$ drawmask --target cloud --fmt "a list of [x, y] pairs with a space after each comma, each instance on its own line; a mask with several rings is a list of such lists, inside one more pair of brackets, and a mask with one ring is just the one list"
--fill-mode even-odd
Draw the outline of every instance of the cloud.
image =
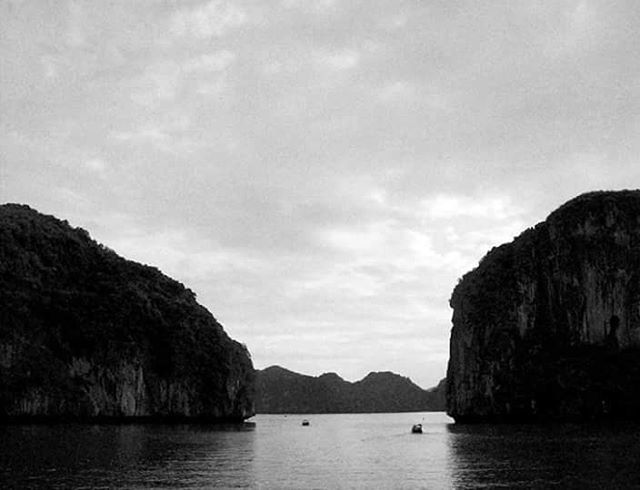
[[341, 50], [343, 51], [326, 52], [316, 55], [316, 62], [319, 67], [339, 71], [348, 70], [356, 67], [360, 60], [360, 56], [358, 52], [351, 50]]
[[107, 167], [105, 161], [99, 158], [92, 158], [85, 161], [84, 166], [88, 169], [99, 174], [103, 173]]
[[204, 236], [199, 235], [188, 229], [163, 229], [151, 232], [131, 226], [117, 238], [109, 240], [110, 246], [120, 253], [125, 257], [155, 266], [161, 265], [164, 272], [173, 277], [178, 277], [187, 283], [198, 283], [229, 272], [230, 270], [256, 273], [265, 268], [268, 264], [232, 249], [223, 247]]
[[282, 0], [282, 5], [288, 9], [302, 9], [306, 11], [321, 14], [329, 12], [334, 12], [340, 2], [339, 0]]
[[177, 117], [174, 121], [167, 123], [148, 123], [139, 128], [128, 130], [114, 130], [109, 135], [114, 141], [140, 146], [141, 148], [150, 147], [161, 152], [174, 155], [183, 155], [192, 153], [208, 146], [208, 143], [193, 137], [189, 132], [191, 124], [187, 117]]
[[[377, 297], [380, 304], [384, 304], [389, 297], [394, 297], [394, 301], [410, 301], [410, 294], [401, 300], [396, 297], [396, 288], [400, 296], [422, 281], [424, 275], [445, 274], [449, 271], [455, 271], [459, 274], [467, 268], [473, 265], [474, 259], [468, 252], [451, 245], [437, 242], [433, 237], [441, 231], [436, 228], [425, 230], [416, 229], [416, 223], [410, 220], [404, 221], [389, 220], [380, 222], [373, 222], [363, 227], [333, 228], [324, 230], [319, 236], [320, 240], [338, 253], [322, 271], [321, 275], [304, 281], [293, 289], [301, 295], [308, 294], [324, 294], [323, 291], [340, 291], [348, 297]], [[414, 304], [407, 311], [412, 318], [420, 317], [425, 313], [420, 311], [423, 305]]]
[[219, 94], [225, 89], [224, 76], [236, 58], [235, 54], [227, 50], [220, 50], [192, 57], [179, 63], [172, 60], [158, 61], [147, 66], [144, 71], [126, 84], [134, 101], [145, 106], [150, 106], [160, 102], [172, 102], [191, 82], [196, 85], [196, 92], [204, 95]]
[[415, 88], [409, 83], [401, 81], [397, 81], [385, 85], [383, 88], [379, 89], [377, 95], [379, 99], [385, 102], [390, 102], [408, 98], [413, 98], [416, 93]]
[[165, 146], [166, 143], [170, 138], [169, 134], [157, 127], [149, 127], [131, 131], [115, 131], [110, 135], [116, 140], [124, 142], [149, 142], [161, 148]]
[[44, 78], [48, 80], [54, 80], [58, 77], [59, 71], [59, 61], [53, 56], [47, 55], [41, 57], [41, 61]]
[[378, 249], [386, 240], [390, 234], [391, 223], [383, 221], [381, 222], [375, 222], [359, 228], [331, 228], [320, 232], [320, 238], [328, 244], [341, 250], [345, 250], [360, 253], [370, 253]]
[[189, 59], [183, 63], [182, 68], [186, 73], [203, 73], [224, 71], [232, 64], [236, 57], [233, 53], [227, 50], [222, 50], [217, 52], [203, 55]]
[[207, 81], [198, 82], [196, 91], [198, 94], [208, 98], [213, 99], [217, 98], [221, 100], [224, 98], [224, 94], [228, 89], [228, 85], [224, 80], [218, 79], [219, 80]]
[[557, 29], [545, 42], [545, 55], [555, 57], [570, 55], [578, 50], [583, 52], [591, 49], [597, 45], [597, 41], [600, 37], [601, 28], [601, 24], [598, 18], [598, 13], [593, 2], [581, 1], [567, 4], [566, 10], [559, 15], [555, 21]]
[[221, 0], [212, 0], [204, 4], [190, 9], [179, 10], [173, 14], [170, 23], [170, 32], [174, 35], [178, 37], [192, 36], [198, 39], [205, 39], [213, 37], [220, 37], [232, 30], [243, 25], [247, 22], [247, 15], [245, 11], [233, 3], [228, 2]]
[[77, 48], [83, 46], [86, 41], [86, 36], [84, 27], [85, 21], [85, 12], [83, 4], [76, 0], [72, 0], [68, 2], [68, 8], [69, 12], [67, 34], [66, 36], [68, 45], [73, 48]]
[[142, 74], [134, 79], [130, 84], [132, 87], [131, 98], [136, 102], [143, 105], [151, 105], [158, 101], [170, 101], [175, 98], [181, 86], [181, 68], [178, 63], [171, 61], [164, 61], [155, 63], [147, 67]]
[[479, 218], [486, 218], [494, 220], [503, 220], [514, 217], [522, 213], [522, 210], [512, 203], [510, 197], [494, 196], [476, 198], [453, 195], [439, 194], [433, 197], [423, 200], [422, 206], [426, 214], [433, 219], [449, 219], [461, 216]]
[[397, 30], [402, 29], [406, 26], [410, 19], [406, 12], [401, 12], [397, 13], [394, 13], [387, 16], [384, 16], [380, 23], [383, 28], [390, 30]]
[[489, 248], [509, 240], [575, 194], [595, 188], [633, 187], [640, 179], [638, 128], [639, 31], [634, 24], [640, 3], [569, 0], [561, 2], [361, 2], [294, 0], [270, 2], [218, 0], [107, 2], [98, 10], [81, 2], [23, 2], [0, 15], [0, 77], [3, 195], [75, 222], [124, 255], [154, 265], [185, 283], [222, 322], [231, 335], [248, 344], [258, 365], [278, 363], [310, 372], [332, 369], [346, 376], [361, 376], [361, 370], [391, 368], [433, 384], [443, 372], [450, 321], [447, 299], [458, 277], [474, 267]]

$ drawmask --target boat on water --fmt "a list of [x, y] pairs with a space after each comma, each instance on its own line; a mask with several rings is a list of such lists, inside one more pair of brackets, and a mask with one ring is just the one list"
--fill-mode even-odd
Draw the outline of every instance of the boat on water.
[[413, 425], [411, 431], [413, 433], [421, 433], [423, 432], [422, 428], [422, 424], [418, 423]]
[[309, 426], [310, 424], [310, 423], [308, 419], [304, 419], [302, 422], [302, 426]]

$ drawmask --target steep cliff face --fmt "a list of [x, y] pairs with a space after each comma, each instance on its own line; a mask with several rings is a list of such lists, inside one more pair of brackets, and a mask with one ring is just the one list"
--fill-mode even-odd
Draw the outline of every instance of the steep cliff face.
[[210, 313], [197, 303], [192, 292], [154, 268], [126, 260], [92, 240], [84, 230], [71, 228], [67, 223], [20, 205], [2, 205], [0, 209], [0, 379], [0, 419], [82, 419], [134, 417], [172, 419], [241, 420], [253, 415], [254, 371], [247, 348], [229, 338]]
[[640, 417], [640, 251], [640, 191], [592, 192], [580, 196], [562, 206], [534, 228], [525, 231], [511, 243], [492, 249], [475, 269], [464, 276], [451, 297], [453, 316], [448, 373], [447, 406], [449, 414], [458, 421], [568, 419], [603, 417]]
[[287, 370], [278, 366], [272, 366], [256, 373], [256, 409], [258, 413], [364, 413], [387, 412], [436, 411], [444, 409], [441, 392], [443, 388], [443, 383], [430, 390], [424, 390], [415, 384], [408, 378], [389, 372], [371, 373], [361, 380], [353, 383], [346, 381], [334, 373], [326, 373], [318, 377], [307, 376]]

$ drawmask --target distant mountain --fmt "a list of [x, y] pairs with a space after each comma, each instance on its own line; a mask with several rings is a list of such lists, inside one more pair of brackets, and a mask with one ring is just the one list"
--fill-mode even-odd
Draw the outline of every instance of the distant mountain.
[[438, 386], [426, 391], [413, 383], [410, 379], [391, 372], [372, 372], [361, 380], [353, 383], [346, 381], [334, 373], [326, 373], [318, 377], [308, 376], [293, 372], [278, 366], [272, 366], [256, 372], [256, 413], [361, 413], [384, 412], [443, 411], [445, 407], [445, 380], [441, 381]]

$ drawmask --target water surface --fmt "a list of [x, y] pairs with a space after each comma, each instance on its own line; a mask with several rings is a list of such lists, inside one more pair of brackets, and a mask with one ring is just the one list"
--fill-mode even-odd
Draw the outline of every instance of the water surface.
[[[260, 415], [240, 426], [195, 425], [16, 425], [0, 427], [0, 488], [275, 488], [567, 488], [640, 488], [640, 426], [633, 424], [528, 426], [524, 425], [503, 425], [456, 426], [442, 413], [398, 414], [290, 415]], [[410, 434], [411, 424], [423, 422], [424, 434]], [[301, 426], [302, 418], [310, 419], [310, 427]]]

